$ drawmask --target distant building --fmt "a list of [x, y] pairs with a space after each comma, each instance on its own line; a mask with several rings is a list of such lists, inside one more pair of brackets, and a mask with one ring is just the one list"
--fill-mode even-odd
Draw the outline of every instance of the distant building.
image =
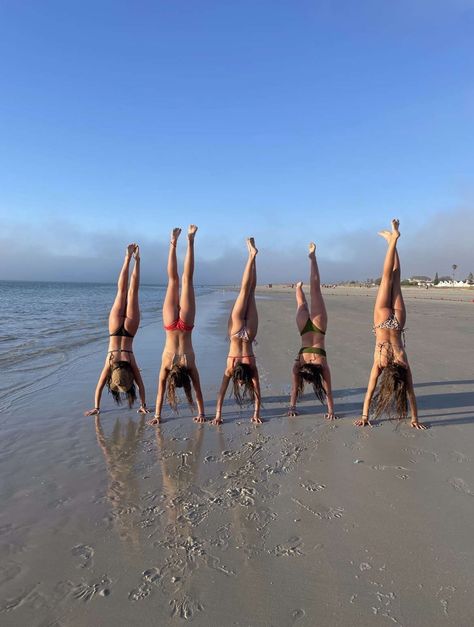
[[415, 284], [424, 286], [425, 285], [433, 285], [433, 281], [430, 277], [421, 275], [413, 276], [410, 278], [410, 282], [415, 283]]

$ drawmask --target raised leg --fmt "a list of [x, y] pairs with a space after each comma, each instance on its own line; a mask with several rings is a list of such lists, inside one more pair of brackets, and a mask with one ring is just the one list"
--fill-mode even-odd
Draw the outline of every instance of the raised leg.
[[170, 325], [179, 317], [179, 278], [177, 268], [177, 264], [176, 247], [178, 238], [181, 232], [181, 228], [174, 228], [171, 235], [167, 269], [168, 273], [168, 282], [167, 289], [163, 305], [163, 324], [166, 326]]
[[133, 335], [135, 335], [138, 329], [140, 321], [139, 296], [140, 272], [140, 257], [139, 248], [137, 244], [134, 254], [135, 262], [130, 281], [130, 286], [128, 291], [126, 312], [126, 316], [124, 325], [126, 330]]
[[243, 273], [240, 290], [233, 307], [230, 320], [230, 334], [238, 332], [245, 323], [247, 318], [247, 312], [249, 299], [254, 281], [254, 261], [257, 251], [253, 238], [248, 238], [247, 243], [249, 253], [247, 262]]
[[109, 315], [109, 333], [114, 333], [122, 324], [126, 315], [128, 286], [129, 270], [130, 260], [136, 245], [130, 243], [127, 247], [124, 261], [119, 275], [117, 287], [117, 293]]
[[380, 285], [378, 291], [374, 308], [374, 324], [376, 325], [387, 319], [391, 314], [393, 310], [392, 295], [393, 275], [393, 271], [395, 263], [396, 247], [398, 238], [400, 234], [398, 230], [399, 223], [398, 220], [392, 220], [392, 232], [384, 231], [378, 233], [388, 241], [388, 247], [384, 261], [383, 272]]
[[252, 267], [252, 278], [248, 300], [247, 311], [246, 316], [248, 332], [249, 332], [249, 339], [253, 340], [257, 334], [258, 328], [258, 315], [255, 296], [255, 291], [257, 282], [256, 265], [256, 260], [254, 256]]
[[404, 328], [406, 321], [406, 309], [401, 288], [401, 271], [398, 250], [395, 253], [395, 261], [393, 270], [392, 287], [392, 306], [396, 316], [402, 328]]
[[310, 274], [310, 284], [311, 306], [311, 319], [322, 331], [326, 331], [327, 325], [327, 313], [321, 289], [319, 270], [316, 258], [316, 247], [314, 243], [309, 244]]
[[193, 281], [194, 267], [194, 239], [198, 227], [194, 225], [190, 225], [188, 231], [188, 245], [184, 263], [184, 267], [182, 277], [182, 284], [180, 304], [180, 316], [184, 323], [188, 325], [194, 325], [196, 307], [195, 306], [195, 297]]
[[296, 289], [295, 293], [297, 305], [296, 318], [296, 323], [299, 331], [301, 331], [306, 323], [309, 315], [309, 310], [306, 298], [302, 287], [303, 283], [299, 281], [296, 285]]

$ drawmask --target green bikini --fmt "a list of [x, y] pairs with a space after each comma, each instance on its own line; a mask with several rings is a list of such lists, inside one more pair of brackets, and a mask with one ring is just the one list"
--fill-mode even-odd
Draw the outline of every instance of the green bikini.
[[[313, 323], [308, 316], [308, 320], [300, 333], [301, 337], [305, 334], [310, 332], [315, 333], [319, 333], [325, 336], [325, 332], [323, 331]], [[310, 346], [306, 347], [302, 347], [299, 351], [298, 356], [299, 356], [303, 353], [310, 353], [319, 355], [325, 358], [327, 355], [325, 350], [321, 348]]]

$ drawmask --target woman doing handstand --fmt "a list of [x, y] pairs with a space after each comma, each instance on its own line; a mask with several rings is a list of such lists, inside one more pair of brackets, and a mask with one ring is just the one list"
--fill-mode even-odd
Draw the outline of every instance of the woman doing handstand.
[[198, 415], [194, 418], [195, 422], [201, 423], [205, 422], [204, 404], [201, 389], [199, 375], [195, 361], [195, 356], [192, 343], [192, 331], [194, 324], [196, 307], [193, 282], [194, 264], [194, 240], [198, 226], [190, 225], [188, 229], [188, 244], [184, 263], [181, 296], [179, 290], [179, 278], [177, 267], [176, 247], [178, 238], [181, 232], [180, 228], [174, 228], [171, 234], [168, 262], [168, 285], [163, 307], [163, 322], [166, 333], [166, 339], [159, 376], [155, 414], [149, 424], [156, 425], [160, 423], [165, 391], [169, 405], [173, 410], [177, 412], [178, 401], [175, 388], [183, 388], [189, 405], [194, 409], [195, 405], [193, 398], [191, 383], [195, 390]]
[[302, 287], [302, 281], [296, 284], [296, 299], [297, 303], [296, 322], [302, 341], [302, 346], [295, 360], [292, 373], [292, 386], [288, 416], [294, 416], [299, 415], [296, 408], [297, 400], [303, 395], [305, 382], [310, 383], [318, 400], [322, 403], [327, 403], [327, 412], [324, 417], [329, 420], [335, 419], [330, 370], [327, 361], [327, 357], [325, 349], [325, 337], [327, 326], [327, 314], [321, 290], [320, 278], [316, 255], [316, 247], [314, 243], [309, 243], [311, 308], [309, 309]]
[[[141, 403], [138, 413], [147, 413], [144, 384], [132, 350], [133, 339], [138, 329], [140, 320], [139, 300], [138, 299], [140, 274], [140, 263], [139, 248], [137, 244], [130, 244], [127, 248], [124, 262], [119, 276], [117, 294], [109, 316], [109, 344], [108, 351], [104, 366], [98, 381], [95, 393], [95, 408], [85, 412], [86, 416], [99, 414], [101, 397], [104, 386], [106, 385], [117, 404], [121, 404], [126, 399], [131, 408], [136, 398], [135, 382], [138, 387]], [[128, 288], [129, 269], [132, 253], [135, 261], [130, 283]]]
[[[417, 429], [423, 429], [427, 427], [419, 422], [412, 375], [404, 345], [404, 330], [406, 319], [406, 310], [401, 290], [400, 275], [400, 262], [396, 247], [399, 236], [399, 220], [393, 219], [392, 224], [392, 231], [382, 231], [378, 233], [389, 243], [384, 263], [383, 273], [374, 308], [374, 331], [376, 343], [373, 363], [363, 407], [362, 418], [354, 422], [358, 426], [370, 425], [369, 412], [373, 400], [375, 419], [384, 413], [402, 419], [407, 417], [409, 404], [411, 411], [411, 426]], [[373, 399], [373, 395], [381, 375], [380, 388]]]
[[233, 392], [238, 404], [242, 406], [247, 400], [254, 403], [254, 412], [251, 420], [255, 423], [261, 423], [260, 413], [261, 399], [259, 377], [252, 345], [258, 331], [258, 317], [255, 299], [256, 277], [256, 256], [258, 252], [253, 238], [247, 238], [248, 258], [244, 271], [240, 290], [230, 315], [228, 323], [228, 333], [230, 341], [230, 348], [225, 371], [217, 399], [216, 414], [213, 424], [222, 424], [222, 408], [226, 392], [232, 378]]

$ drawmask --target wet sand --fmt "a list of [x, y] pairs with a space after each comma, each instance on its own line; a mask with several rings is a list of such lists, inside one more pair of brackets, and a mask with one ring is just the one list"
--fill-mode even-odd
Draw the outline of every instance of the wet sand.
[[[375, 291], [326, 290], [326, 301], [330, 319], [327, 342], [339, 421], [324, 422], [324, 409], [308, 393], [297, 418], [286, 418], [291, 364], [299, 346], [291, 290], [259, 290], [259, 342], [256, 348], [264, 395], [263, 426], [250, 425], [251, 409], [240, 412], [230, 400], [225, 402], [223, 427], [195, 426], [186, 407], [178, 418], [168, 412], [160, 429], [150, 428], [133, 410], [115, 409], [105, 395], [100, 419], [82, 417], [82, 410], [88, 408], [106, 347], [78, 360], [35, 394], [16, 399], [9, 412], [1, 415], [0, 620], [1, 626], [93, 626], [176, 625], [189, 621], [196, 625], [229, 626], [400, 625], [418, 627], [442, 625], [468, 626], [474, 623], [474, 605], [470, 579], [474, 566], [471, 534], [474, 509], [474, 374], [472, 364], [474, 302], [419, 298], [419, 291], [405, 290], [408, 313], [407, 351], [413, 368], [421, 420], [431, 425], [427, 432], [417, 432], [408, 425], [382, 421], [372, 428], [358, 429], [351, 422], [359, 414], [372, 356], [371, 313]], [[223, 291], [199, 298], [195, 346], [210, 418], [227, 352], [226, 321], [233, 293]], [[137, 334], [135, 350], [146, 383], [149, 404], [154, 403], [156, 375], [162, 348], [162, 330], [158, 324], [148, 326]]]

